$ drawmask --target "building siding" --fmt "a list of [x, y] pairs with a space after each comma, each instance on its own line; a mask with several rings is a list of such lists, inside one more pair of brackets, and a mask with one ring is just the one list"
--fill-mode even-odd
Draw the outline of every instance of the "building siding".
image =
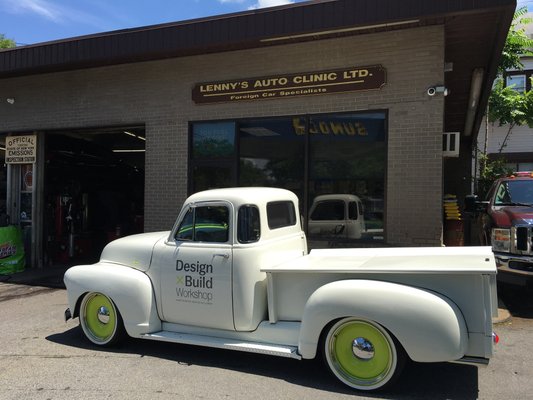
[[[392, 245], [440, 245], [442, 241], [442, 140], [444, 101], [442, 96], [427, 97], [426, 88], [444, 82], [444, 30], [442, 25], [413, 29], [263, 48], [46, 74], [0, 80], [0, 94], [17, 99], [13, 106], [0, 101], [0, 133], [142, 124], [146, 126], [145, 230], [149, 231], [170, 229], [187, 193], [188, 130], [190, 121], [358, 111], [377, 109], [388, 110], [388, 163], [386, 189], [386, 242]], [[196, 82], [223, 80], [366, 65], [381, 64], [387, 71], [387, 84], [382, 90], [296, 98], [204, 105], [195, 105], [191, 99], [191, 90]]]

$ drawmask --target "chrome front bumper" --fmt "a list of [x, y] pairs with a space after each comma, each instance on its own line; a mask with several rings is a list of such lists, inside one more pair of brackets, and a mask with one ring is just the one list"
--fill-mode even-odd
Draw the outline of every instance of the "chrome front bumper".
[[525, 285], [529, 279], [533, 281], [533, 257], [529, 256], [503, 253], [495, 253], [495, 259], [498, 270], [498, 279], [502, 281], [514, 284]]

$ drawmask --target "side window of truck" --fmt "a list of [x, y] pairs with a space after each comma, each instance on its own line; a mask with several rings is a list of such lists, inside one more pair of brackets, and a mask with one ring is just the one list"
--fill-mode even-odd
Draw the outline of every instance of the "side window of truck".
[[344, 211], [345, 205], [344, 201], [338, 200], [328, 200], [319, 202], [310, 217], [311, 220], [316, 221], [326, 221], [345, 220]]
[[238, 217], [237, 238], [240, 243], [253, 243], [258, 241], [260, 237], [260, 221], [259, 210], [256, 206], [252, 205], [246, 205], [239, 208]]
[[179, 226], [175, 236], [175, 240], [182, 240], [202, 242], [227, 242], [229, 230], [229, 211], [227, 207], [223, 206], [201, 206], [199, 207], [191, 207], [187, 212]]
[[506, 183], [502, 183], [499, 187], [497, 191], [494, 204], [496, 205], [500, 205], [504, 204], [512, 202], [511, 201], [511, 200], [508, 189]]
[[294, 205], [291, 201], [278, 201], [276, 202], [271, 202], [267, 204], [267, 215], [268, 225], [270, 229], [276, 229], [288, 226], [294, 226], [296, 223], [296, 215]]

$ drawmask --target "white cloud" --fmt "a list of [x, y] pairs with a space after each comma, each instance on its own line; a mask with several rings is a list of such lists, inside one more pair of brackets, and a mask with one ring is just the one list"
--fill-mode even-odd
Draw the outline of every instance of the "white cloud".
[[250, 6], [250, 9], [254, 9], [261, 8], [270, 7], [294, 3], [294, 1], [292, 0], [258, 0], [256, 4]]
[[3, 0], [2, 3], [7, 9], [9, 13], [20, 14], [31, 13], [36, 14], [47, 19], [57, 22], [61, 21], [62, 17], [60, 9], [52, 4], [46, 1], [40, 0]]
[[[251, 5], [248, 9], [253, 9], [269, 7], [294, 3], [294, 0], [256, 0], [255, 4]], [[228, 3], [240, 4], [245, 2], [247, 0], [218, 0], [221, 4]]]
[[89, 25], [99, 28], [103, 28], [106, 24], [101, 18], [79, 10], [58, 5], [49, 0], [0, 0], [0, 5], [8, 12], [14, 14], [34, 14], [41, 17], [56, 23], [63, 23], [61, 24], [73, 23]]

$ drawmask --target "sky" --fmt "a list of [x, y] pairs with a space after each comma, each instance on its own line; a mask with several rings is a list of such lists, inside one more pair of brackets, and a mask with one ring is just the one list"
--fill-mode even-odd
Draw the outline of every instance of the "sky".
[[[19, 45], [25, 45], [103, 32], [192, 19], [279, 5], [304, 1], [302, 0], [153, 0], [149, 1], [131, 0], [0, 0], [0, 33], [13, 40]], [[533, 0], [518, 0], [518, 6], [527, 6], [533, 12]]]
[[25, 45], [97, 33], [191, 19], [299, 2], [304, 0], [153, 0], [149, 1], [131, 0], [0, 0], [0, 33], [13, 40], [19, 45]]

